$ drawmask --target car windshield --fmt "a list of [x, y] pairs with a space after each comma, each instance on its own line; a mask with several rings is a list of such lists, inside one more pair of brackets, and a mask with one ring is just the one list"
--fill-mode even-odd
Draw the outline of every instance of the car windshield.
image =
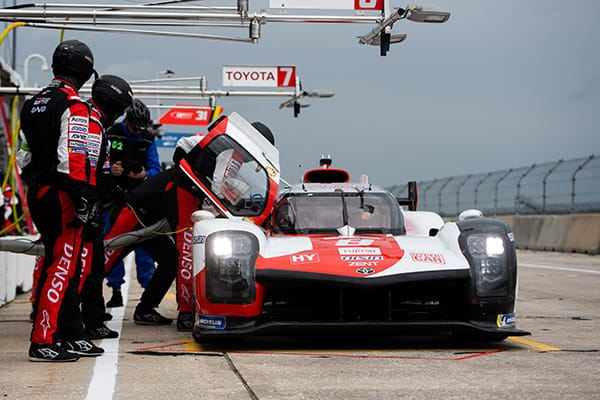
[[278, 202], [274, 211], [273, 227], [275, 232], [290, 233], [336, 233], [338, 228], [348, 225], [356, 229], [356, 233], [367, 233], [402, 234], [404, 230], [404, 225], [400, 208], [394, 197], [386, 193], [376, 193], [360, 191], [346, 192], [339, 190], [333, 193], [316, 193], [292, 194]]
[[265, 199], [269, 192], [267, 172], [247, 151], [231, 138], [225, 135], [221, 135], [214, 139], [193, 162], [192, 169], [195, 175], [214, 193], [233, 215], [244, 216], [252, 216], [261, 214], [265, 206]]

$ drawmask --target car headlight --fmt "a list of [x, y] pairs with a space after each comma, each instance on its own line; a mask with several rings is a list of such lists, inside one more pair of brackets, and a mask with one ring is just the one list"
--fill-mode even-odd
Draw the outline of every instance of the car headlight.
[[473, 233], [466, 236], [466, 251], [471, 264], [475, 282], [475, 288], [477, 296], [481, 297], [500, 296], [505, 296], [508, 292], [508, 277], [509, 279], [506, 251], [505, 239], [497, 234], [487, 233]]
[[208, 300], [214, 303], [248, 304], [253, 302], [256, 294], [255, 290], [254, 267], [259, 249], [258, 239], [250, 233], [245, 231], [220, 231], [207, 236], [205, 248], [206, 256], [206, 290]]

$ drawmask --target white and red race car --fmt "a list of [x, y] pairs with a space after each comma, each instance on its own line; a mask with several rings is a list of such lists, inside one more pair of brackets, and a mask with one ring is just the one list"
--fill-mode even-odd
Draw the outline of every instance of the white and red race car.
[[193, 336], [197, 341], [240, 336], [331, 331], [338, 332], [380, 332], [388, 334], [432, 334], [449, 332], [490, 340], [530, 334], [516, 328], [514, 309], [517, 283], [517, 263], [513, 235], [509, 226], [503, 220], [484, 218], [473, 209], [457, 222], [446, 222], [436, 213], [416, 210], [416, 185], [411, 185], [408, 198], [398, 199], [386, 190], [368, 182], [350, 183], [347, 171], [330, 167], [331, 160], [323, 159], [320, 167], [306, 172], [302, 183], [279, 186], [279, 167], [277, 150], [258, 135], [244, 119], [233, 113], [220, 133], [245, 152], [242, 166], [236, 165], [235, 186], [243, 189], [228, 197], [211, 191], [207, 184], [202, 186], [223, 219], [205, 211], [196, 211], [193, 232], [193, 268], [195, 321]]

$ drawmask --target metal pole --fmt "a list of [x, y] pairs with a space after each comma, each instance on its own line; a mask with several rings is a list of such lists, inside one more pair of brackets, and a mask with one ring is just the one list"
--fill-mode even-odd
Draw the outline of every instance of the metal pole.
[[460, 188], [469, 180], [472, 175], [470, 174], [457, 186], [456, 197], [456, 215], [459, 215], [460, 213], [460, 205], [459, 207], [460, 199], [459, 201], [460, 195]]
[[515, 203], [516, 213], [518, 215], [520, 211], [520, 195], [521, 183], [524, 178], [536, 167], [536, 164], [534, 163], [522, 174], [518, 180], [517, 184], [517, 188], [515, 200], [516, 204]]
[[48, 64], [46, 58], [42, 55], [37, 53], [33, 53], [26, 57], [24, 63], [24, 86], [28, 86], [29, 81], [28, 80], [29, 64], [31, 60], [31, 59], [36, 58], [40, 59], [42, 61], [42, 65], [41, 67], [42, 71], [48, 70]]
[[438, 211], [441, 215], [442, 211], [442, 192], [443, 190], [449, 183], [454, 177], [450, 177], [441, 185], [438, 194]]
[[545, 214], [546, 210], [546, 200], [547, 194], [546, 196], [547, 179], [552, 173], [563, 161], [563, 159], [559, 159], [548, 171], [545, 175], [543, 179], [543, 189], [542, 202], [543, 200], [542, 209], [542, 214]]
[[430, 183], [427, 187], [423, 192], [424, 202], [423, 200], [424, 206], [424, 208], [427, 209], [427, 208], [425, 205], [426, 202], [428, 197], [427, 198], [427, 193], [430, 189], [438, 180], [439, 179], [434, 179], [434, 180], [430, 182]]
[[578, 166], [572, 175], [571, 180], [571, 213], [575, 213], [575, 191], [576, 177], [577, 173], [583, 169], [596, 155], [592, 154], [582, 163]]
[[480, 209], [478, 207], [478, 190], [480, 185], [492, 175], [492, 172], [488, 172], [477, 184], [474, 189], [474, 204], [476, 209]]
[[500, 183], [511, 173], [513, 169], [511, 168], [496, 182], [495, 186], [494, 195], [494, 214], [497, 215], [498, 213], [498, 188]]

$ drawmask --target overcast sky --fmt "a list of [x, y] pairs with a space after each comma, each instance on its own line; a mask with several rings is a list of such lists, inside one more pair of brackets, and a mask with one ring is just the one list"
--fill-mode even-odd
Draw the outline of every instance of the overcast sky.
[[[359, 45], [357, 37], [370, 31], [375, 26], [360, 24], [340, 24], [268, 23], [262, 26], [262, 35], [258, 44], [107, 33], [67, 31], [64, 38], [77, 38], [89, 44], [95, 54], [97, 72], [117, 74], [129, 80], [155, 78], [159, 71], [172, 69], [178, 77], [206, 75], [209, 89], [221, 89], [222, 65], [295, 65], [305, 90], [325, 89], [336, 93], [331, 99], [310, 99], [311, 106], [294, 119], [291, 109], [278, 109], [282, 98], [221, 98], [218, 102], [227, 113], [236, 111], [250, 121], [261, 120], [275, 132], [284, 179], [296, 182], [304, 169], [316, 167], [322, 153], [330, 154], [336, 167], [348, 169], [354, 178], [366, 173], [372, 182], [387, 186], [414, 179], [419, 181], [456, 175], [479, 173], [600, 153], [600, 0], [575, 0], [567, 2], [554, 0], [502, 1], [469, 0], [453, 1], [435, 0], [435, 5], [452, 13], [446, 24], [420, 24], [405, 20], [396, 23], [393, 30], [409, 34], [406, 41], [392, 46], [387, 56], [381, 58], [378, 47]], [[24, 58], [31, 53], [41, 53], [49, 59], [61, 33], [56, 30], [17, 28], [17, 71], [22, 72]], [[29, 71], [29, 83], [47, 84], [51, 74], [39, 70], [39, 61], [31, 61]], [[250, 0], [251, 12], [267, 8], [268, 0]], [[10, 60], [8, 38], [1, 52], [3, 59]], [[142, 2], [115, 0], [109, 4], [138, 4]], [[231, 29], [231, 35], [245, 36], [247, 31]], [[233, 1], [222, 0], [220, 4], [235, 5]], [[395, 8], [407, 5], [393, 1]], [[201, 4], [217, 4], [211, 0]]]

